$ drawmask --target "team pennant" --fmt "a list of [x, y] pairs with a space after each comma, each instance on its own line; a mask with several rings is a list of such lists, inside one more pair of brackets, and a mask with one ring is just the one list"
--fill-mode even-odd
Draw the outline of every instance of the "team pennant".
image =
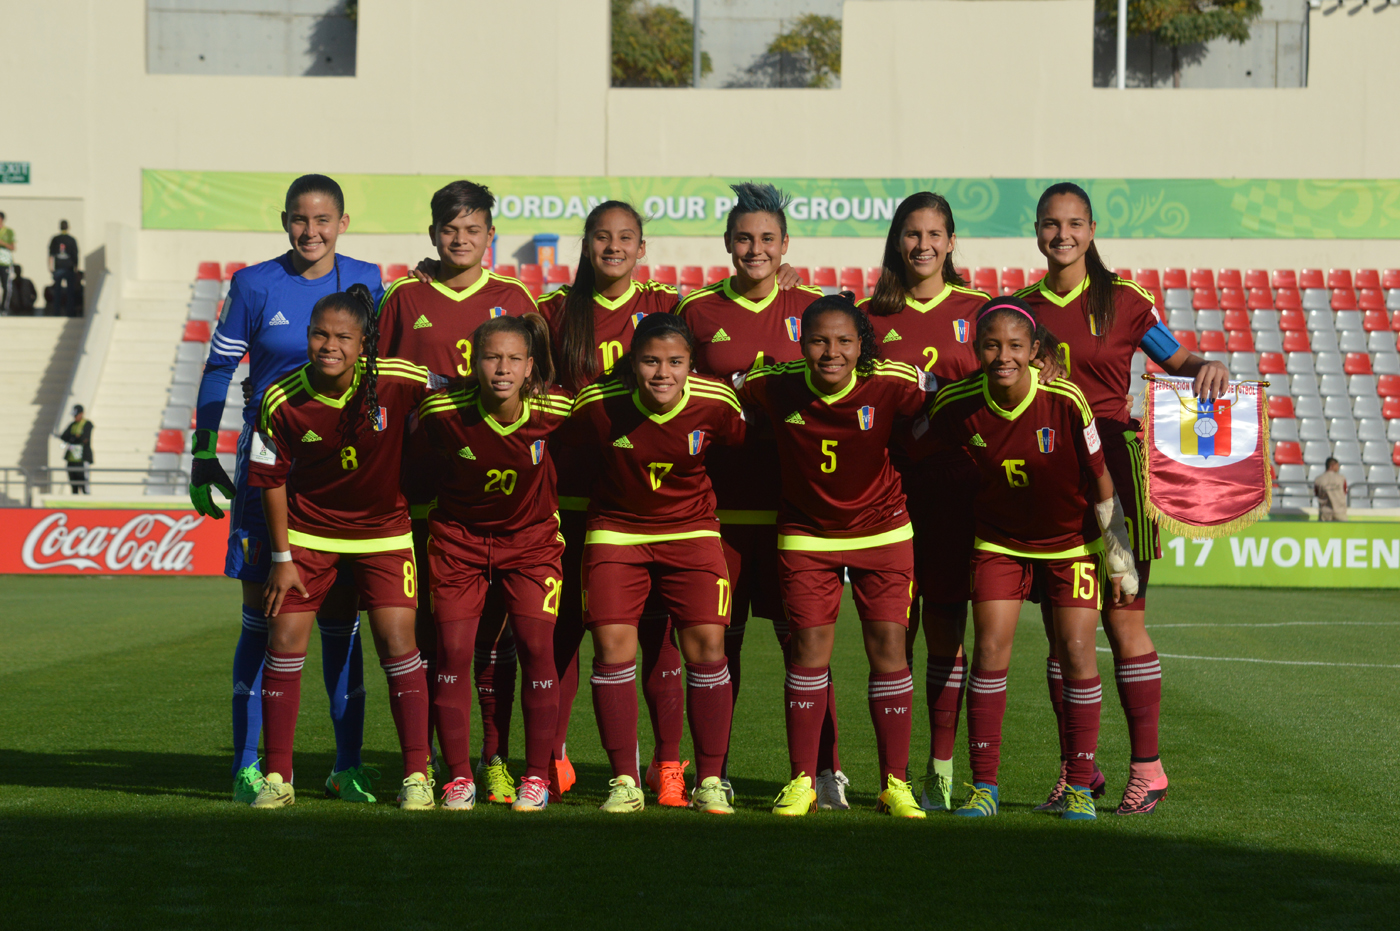
[[530, 446], [530, 451], [533, 465], [539, 465], [543, 458], [545, 447], [545, 440], [540, 439], [533, 442]]
[[872, 429], [875, 415], [875, 409], [870, 406], [862, 406], [858, 411], [858, 420], [861, 429], [867, 431]]
[[964, 343], [968, 342], [970, 335], [970, 326], [967, 320], [963, 319], [954, 319], [952, 324], [956, 341], [960, 343]]
[[1268, 440], [1267, 405], [1262, 382], [1233, 382], [1224, 396], [1208, 402], [1195, 397], [1191, 379], [1150, 376], [1144, 411], [1147, 456], [1143, 465], [1148, 514], [1174, 533], [1195, 538], [1225, 536], [1245, 528], [1267, 513], [1271, 504], [1271, 479], [1267, 460]]
[[704, 432], [699, 430], [690, 432], [687, 436], [688, 446], [690, 455], [694, 456], [699, 454], [703, 446]]
[[794, 317], [789, 317], [784, 320], [788, 337], [791, 341], [796, 342], [800, 341], [801, 331], [801, 322], [800, 318]]

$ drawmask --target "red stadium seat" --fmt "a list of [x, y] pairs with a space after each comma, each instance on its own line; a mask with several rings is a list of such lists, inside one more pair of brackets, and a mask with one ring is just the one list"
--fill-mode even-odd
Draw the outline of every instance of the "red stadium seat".
[[[501, 263], [493, 267], [492, 271], [499, 276], [513, 278], [518, 278], [517, 269], [514, 263]], [[396, 266], [390, 266], [391, 269]]]
[[1219, 306], [1214, 288], [1208, 287], [1198, 287], [1193, 290], [1192, 306], [1194, 310], [1214, 310]]
[[387, 277], [385, 280], [392, 281], [396, 281], [409, 275], [409, 266], [406, 264], [399, 263], [397, 264], [389, 264], [386, 271]]
[[1379, 289], [1366, 288], [1359, 291], [1357, 301], [1358, 308], [1363, 311], [1385, 311], [1385, 294]]
[[802, 284], [806, 286], [810, 286], [812, 277], [809, 267], [794, 267], [793, 270], [799, 277]]
[[1306, 317], [1303, 311], [1296, 309], [1280, 310], [1279, 319], [1279, 328], [1285, 332], [1306, 330]]
[[1224, 326], [1226, 330], [1250, 330], [1250, 317], [1248, 312], [1244, 310], [1234, 309], [1224, 311]]
[[185, 452], [186, 436], [184, 431], [176, 429], [165, 429], [158, 431], [154, 452], [161, 453], [181, 453]]
[[197, 428], [197, 421], [198, 413], [197, 408], [192, 408], [190, 418], [189, 429], [193, 430]]
[[1140, 268], [1135, 271], [1134, 280], [1143, 287], [1150, 290], [1162, 288], [1161, 278], [1157, 269]]
[[972, 286], [989, 294], [995, 294], [999, 281], [999, 276], [996, 268], [988, 267], [977, 267], [974, 272], [972, 280]]
[[728, 278], [734, 272], [730, 266], [709, 266], [705, 268], [704, 279], [705, 285], [715, 284]]
[[1278, 464], [1303, 464], [1303, 459], [1300, 443], [1288, 441], [1281, 441], [1276, 444], [1274, 451], [1274, 461]]
[[1400, 288], [1400, 269], [1387, 269], [1383, 272], [1382, 279], [1382, 288], [1387, 290]]
[[1311, 347], [1308, 335], [1305, 330], [1285, 331], [1283, 337], [1283, 349], [1285, 353], [1298, 352], [1311, 352]]
[[836, 269], [832, 267], [816, 267], [814, 270], [814, 286], [821, 288], [836, 288], [838, 283]]
[[1363, 317], [1363, 330], [1367, 332], [1376, 332], [1388, 330], [1390, 327], [1390, 321], [1386, 314], [1383, 310], [1368, 310]]
[[1026, 287], [1026, 276], [1024, 270], [1018, 267], [1004, 267], [1001, 272], [1000, 279], [1000, 286], [1003, 293], [1010, 293]]
[[1037, 268], [1027, 271], [1027, 285], [1033, 284], [1038, 282], [1045, 277], [1048, 269], [1042, 268]]
[[216, 453], [236, 453], [239, 436], [239, 431], [235, 430], [220, 430], [217, 435], [216, 448]]
[[1189, 280], [1189, 285], [1192, 289], [1205, 288], [1214, 289], [1216, 286], [1213, 273], [1209, 268], [1197, 268], [1191, 270]]
[[1161, 311], [1165, 306], [1165, 295], [1162, 289], [1158, 288], [1154, 289], [1149, 289], [1153, 299], [1154, 307]]
[[666, 265], [658, 265], [652, 269], [652, 280], [656, 282], [674, 287], [678, 282], [677, 270], [674, 266]]
[[964, 267], [955, 267], [955, 270], [964, 281], [972, 281], [972, 275], [970, 270]]
[[1224, 332], [1212, 330], [1206, 330], [1199, 334], [1198, 349], [1203, 352], [1226, 352], [1226, 338]]
[[680, 268], [679, 286], [682, 296], [688, 295], [691, 291], [704, 286], [704, 271], [702, 266], [684, 266]]
[[853, 267], [843, 267], [840, 272], [839, 287], [844, 291], [851, 291], [858, 300], [864, 296], [864, 274], [861, 268]]
[[1295, 410], [1292, 398], [1287, 396], [1268, 397], [1268, 414], [1271, 419], [1287, 419], [1295, 417]]
[[639, 264], [633, 267], [632, 276], [633, 280], [640, 282], [646, 282], [651, 280], [651, 273], [650, 266], [643, 264]]
[[567, 265], [555, 264], [550, 267], [545, 278], [548, 284], [571, 284], [573, 280], [570, 267]]
[[1147, 359], [1145, 369], [1148, 374], [1165, 374], [1165, 370], [1155, 362], [1150, 359]]
[[1355, 294], [1350, 288], [1343, 288], [1334, 290], [1331, 297], [1331, 307], [1334, 311], [1353, 310], [1357, 309], [1357, 304]]
[[1301, 310], [1302, 306], [1301, 295], [1297, 288], [1281, 288], [1276, 291], [1274, 298], [1274, 306], [1281, 311], [1286, 310]]
[[1326, 279], [1326, 287], [1330, 289], [1336, 289], [1340, 288], [1349, 289], [1353, 288], [1351, 272], [1347, 269], [1334, 269], [1328, 271]]
[[1249, 290], [1246, 301], [1248, 309], [1272, 309], [1274, 306], [1274, 300], [1271, 290], [1267, 287], [1254, 287]]
[[1233, 287], [1226, 287], [1221, 289], [1219, 301], [1220, 307], [1226, 310], [1247, 308], [1247, 302], [1244, 289]]
[[528, 263], [520, 265], [520, 271], [519, 280], [528, 287], [532, 285], [542, 285], [544, 282], [544, 276], [542, 267], [538, 264], [532, 263]]
[[1363, 352], [1350, 352], [1346, 354], [1343, 367], [1344, 372], [1349, 375], [1369, 375], [1374, 373], [1369, 355]]
[[867, 267], [865, 273], [865, 283], [866, 293], [871, 295], [883, 272], [883, 266]]
[[1391, 330], [1400, 331], [1400, 311], [1397, 311], [1392, 317]]
[[1300, 271], [1298, 282], [1298, 287], [1305, 290], [1310, 289], [1322, 289], [1326, 287], [1326, 281], [1324, 273], [1321, 269], [1311, 269], [1305, 268]]
[[1189, 351], [1193, 352], [1198, 349], [1197, 334], [1193, 331], [1173, 331], [1173, 334], [1181, 345], [1181, 346]]
[[384, 265], [380, 263], [376, 263], [378, 269], [380, 273], [380, 278], [381, 282], [387, 280], [385, 277], [385, 269]]
[[1388, 399], [1383, 402], [1382, 409], [1382, 415], [1385, 419], [1390, 420], [1400, 419], [1400, 399]]
[[1378, 378], [1377, 393], [1382, 398], [1400, 399], [1400, 375], [1380, 375]]
[[1274, 289], [1287, 288], [1297, 289], [1298, 285], [1297, 277], [1294, 271], [1285, 269], [1273, 270], [1271, 277], [1271, 284]]
[[1227, 332], [1227, 352], [1251, 352], [1256, 351], [1252, 333], [1249, 329], [1232, 329]]
[[247, 262], [229, 262], [224, 265], [223, 278], [227, 280], [231, 279], [235, 272], [239, 271], [247, 267]]
[[1394, 444], [1392, 455], [1392, 463], [1396, 465], [1400, 465], [1400, 440]]
[[1269, 273], [1263, 269], [1250, 269], [1245, 272], [1243, 285], [1246, 289], [1263, 288], [1270, 288]]
[[1286, 365], [1284, 357], [1281, 353], [1265, 352], [1259, 355], [1259, 370], [1261, 374], [1286, 374]]
[[1359, 289], [1381, 289], [1381, 280], [1379, 271], [1375, 269], [1359, 269], [1355, 271], [1354, 282], [1354, 286]]
[[1188, 282], [1186, 270], [1181, 268], [1169, 268], [1164, 270], [1162, 281], [1162, 285], [1164, 289], [1184, 289], [1188, 287]]
[[207, 343], [211, 337], [210, 325], [207, 321], [199, 320], [186, 321], [181, 341], [188, 342], [194, 342]]
[[222, 269], [219, 262], [199, 262], [197, 269], [196, 280], [211, 280], [218, 281], [222, 280]]

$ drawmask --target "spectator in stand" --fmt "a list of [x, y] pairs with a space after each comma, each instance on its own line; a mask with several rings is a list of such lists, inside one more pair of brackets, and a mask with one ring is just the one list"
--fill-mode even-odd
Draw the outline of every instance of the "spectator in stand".
[[73, 420], [59, 437], [66, 444], [64, 457], [73, 494], [90, 494], [87, 476], [87, 465], [93, 462], [91, 441], [93, 430], [93, 423], [85, 418], [83, 405], [75, 405], [72, 409]]
[[10, 280], [11, 268], [13, 264], [13, 251], [15, 247], [15, 235], [13, 229], [6, 226], [4, 213], [0, 211], [0, 316], [9, 313], [11, 289]]
[[[54, 281], [52, 302], [46, 306], [46, 316], [81, 316], [82, 309], [80, 304], [76, 304], [78, 284], [76, 274], [78, 247], [76, 240], [68, 233], [69, 227], [68, 221], [60, 220], [60, 234], [50, 240], [48, 265]], [[50, 309], [56, 306], [56, 313], [50, 313]]]
[[19, 316], [34, 316], [37, 293], [34, 283], [22, 275], [22, 267], [16, 264], [12, 266], [13, 275], [9, 283], [9, 314]]
[[1325, 463], [1326, 470], [1314, 482], [1314, 496], [1319, 500], [1319, 520], [1346, 522], [1347, 518], [1348, 484], [1340, 471], [1340, 462], [1335, 458], [1329, 457]]

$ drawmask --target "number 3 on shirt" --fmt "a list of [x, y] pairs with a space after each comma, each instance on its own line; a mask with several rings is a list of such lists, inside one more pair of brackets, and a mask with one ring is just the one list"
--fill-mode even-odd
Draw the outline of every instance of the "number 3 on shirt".
[[827, 439], [822, 441], [821, 448], [822, 454], [827, 457], [829, 461], [821, 465], [821, 470], [825, 473], [835, 473], [837, 466], [837, 457], [836, 448], [839, 441]]
[[459, 364], [456, 368], [459, 375], [466, 376], [471, 375], [471, 365], [470, 361], [472, 353], [472, 345], [470, 339], [462, 339], [456, 342], [456, 347], [460, 350], [461, 356], [465, 364]]

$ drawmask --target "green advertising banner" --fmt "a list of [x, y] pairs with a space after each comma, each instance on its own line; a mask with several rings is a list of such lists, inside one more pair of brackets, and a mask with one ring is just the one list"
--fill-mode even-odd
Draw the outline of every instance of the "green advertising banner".
[[[1400, 180], [1119, 179], [1079, 179], [1093, 200], [1099, 236], [1111, 238], [1400, 238]], [[770, 179], [794, 197], [788, 213], [790, 233], [798, 237], [882, 237], [900, 199], [920, 190], [935, 190], [950, 199], [960, 235], [978, 237], [1031, 236], [1036, 202], [1042, 190], [1057, 179]], [[578, 235], [588, 209], [609, 197], [629, 201], [650, 218], [647, 233], [653, 236], [705, 236], [722, 234], [724, 217], [733, 202], [729, 179], [712, 177], [594, 177], [476, 176], [498, 196], [495, 224], [500, 233]], [[144, 170], [142, 174], [144, 229], [277, 231], [284, 192], [296, 175], [288, 173]], [[455, 178], [451, 176], [346, 174], [335, 176], [345, 193], [353, 231], [367, 233], [417, 233], [427, 229], [430, 194]]]
[[1211, 587], [1221, 586], [1315, 588], [1400, 588], [1400, 522], [1353, 522], [1345, 523], [1265, 520], [1231, 536], [1212, 540], [1163, 535], [1163, 558], [1153, 563], [1152, 584]]

